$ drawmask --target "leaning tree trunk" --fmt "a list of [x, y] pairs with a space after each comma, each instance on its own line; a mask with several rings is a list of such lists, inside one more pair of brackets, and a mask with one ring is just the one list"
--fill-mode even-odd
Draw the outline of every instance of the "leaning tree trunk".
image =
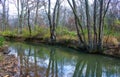
[[[78, 23], [76, 15], [74, 15], [75, 23], [75, 25], [77, 33], [80, 43], [81, 44], [85, 43], [84, 42], [82, 39], [78, 25]], [[73, 8], [75, 13], [77, 12], [76, 9], [76, 5], [74, 0], [72, 0], [73, 4]]]
[[[78, 36], [80, 40], [81, 44], [83, 44], [84, 47], [87, 47], [86, 42], [85, 35], [83, 31], [83, 26], [82, 28], [81, 22], [79, 18], [77, 13], [76, 9], [75, 5], [76, 7], [75, 0], [72, 0], [72, 3], [69, 1], [71, 0], [67, 0], [74, 14], [76, 27]], [[79, 27], [77, 25], [78, 23]], [[80, 26], [80, 31], [79, 29]], [[73, 3], [73, 6], [72, 4]]]

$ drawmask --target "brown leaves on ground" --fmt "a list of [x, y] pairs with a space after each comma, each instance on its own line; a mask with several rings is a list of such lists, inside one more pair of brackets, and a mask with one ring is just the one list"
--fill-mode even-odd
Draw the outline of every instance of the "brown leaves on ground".
[[18, 68], [18, 59], [13, 55], [4, 55], [4, 57], [2, 61], [0, 61], [0, 77], [18, 77], [15, 75], [17, 75], [19, 71]]
[[119, 43], [118, 39], [112, 36], [104, 36], [103, 41], [104, 44], [107, 45], [111, 45], [118, 46], [119, 44]]
[[118, 39], [112, 36], [104, 36], [103, 41], [103, 43], [105, 47], [106, 48], [108, 49], [104, 51], [104, 54], [111, 55], [116, 57], [120, 57], [120, 42], [117, 40]]

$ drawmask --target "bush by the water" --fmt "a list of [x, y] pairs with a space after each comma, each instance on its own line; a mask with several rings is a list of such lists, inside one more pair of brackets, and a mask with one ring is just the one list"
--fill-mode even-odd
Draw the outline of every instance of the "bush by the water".
[[2, 38], [0, 35], [0, 47], [3, 46], [5, 40], [3, 36]]

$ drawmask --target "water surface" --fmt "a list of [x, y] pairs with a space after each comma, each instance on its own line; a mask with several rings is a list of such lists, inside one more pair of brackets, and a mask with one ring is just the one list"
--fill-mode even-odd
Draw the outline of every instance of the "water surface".
[[66, 48], [55, 46], [44, 45], [34, 44], [30, 44], [14, 42], [10, 42], [9, 45], [9, 49], [11, 50], [10, 54], [14, 54], [19, 58], [20, 64], [20, 74], [24, 75], [25, 76], [29, 75], [31, 77], [120, 77], [120, 60], [108, 57], [97, 55], [88, 54], [80, 53], [74, 50]]

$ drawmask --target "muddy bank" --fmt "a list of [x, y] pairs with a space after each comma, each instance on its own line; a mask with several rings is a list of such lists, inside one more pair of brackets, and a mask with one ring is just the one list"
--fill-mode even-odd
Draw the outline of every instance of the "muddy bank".
[[26, 42], [37, 43], [41, 43], [51, 45], [52, 44], [53, 45], [64, 46], [70, 48], [76, 49], [79, 50], [79, 49], [83, 50], [86, 48], [80, 47], [79, 42], [80, 41], [74, 40], [64, 40], [66, 39], [57, 40], [56, 42], [52, 43], [51, 43], [49, 38], [45, 38], [47, 39], [43, 38], [32, 37], [28, 37], [26, 38], [22, 37], [18, 36], [20, 37], [16, 36], [17, 37], [13, 36], [4, 36], [7, 41], [11, 41], [22, 42]]
[[[8, 36], [4, 36], [7, 41], [11, 41], [24, 42], [39, 43], [47, 44], [51, 45], [51, 44], [50, 40], [47, 38], [46, 39], [33, 37], [24, 38], [19, 36], [19, 37]], [[96, 52], [98, 53], [92, 53], [95, 54], [99, 54], [108, 56], [113, 57], [120, 58], [120, 43], [117, 45], [115, 45], [114, 42], [112, 46], [111, 42], [107, 44], [104, 46], [104, 50], [105, 49], [102, 53]], [[85, 47], [84, 46], [80, 46], [79, 41], [75, 40], [68, 40], [63, 39], [59, 40], [55, 41], [57, 42], [52, 43], [52, 45], [64, 46], [70, 48], [80, 51], [84, 51], [87, 52]]]
[[116, 46], [108, 46], [107, 49], [102, 53], [109, 56], [116, 57], [120, 58], [120, 45]]

